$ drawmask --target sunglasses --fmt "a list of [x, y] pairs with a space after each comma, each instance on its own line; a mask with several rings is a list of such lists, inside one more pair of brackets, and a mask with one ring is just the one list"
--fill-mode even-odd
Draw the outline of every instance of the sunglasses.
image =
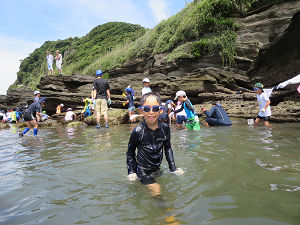
[[152, 107], [145, 105], [147, 106], [140, 106], [139, 108], [143, 110], [145, 112], [150, 112], [152, 110], [154, 112], [159, 112], [160, 109], [164, 109], [163, 108], [157, 105], [155, 105]]

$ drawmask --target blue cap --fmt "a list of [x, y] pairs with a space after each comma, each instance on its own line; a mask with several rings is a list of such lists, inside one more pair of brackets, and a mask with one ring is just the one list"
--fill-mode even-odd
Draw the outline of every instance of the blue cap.
[[125, 91], [129, 93], [133, 91], [132, 90], [131, 88], [126, 88]]
[[46, 97], [41, 97], [39, 100], [40, 103], [42, 103], [46, 101]]
[[103, 74], [102, 70], [97, 70], [96, 72], [96, 76], [102, 76]]

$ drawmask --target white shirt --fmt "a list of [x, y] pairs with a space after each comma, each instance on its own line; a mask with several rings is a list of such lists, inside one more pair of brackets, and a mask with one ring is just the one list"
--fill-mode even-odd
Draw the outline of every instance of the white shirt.
[[52, 66], [53, 62], [53, 56], [50, 54], [46, 56], [47, 60], [47, 64], [51, 64]]
[[2, 116], [4, 121], [8, 119], [7, 118], [5, 114], [0, 112], [0, 116]]
[[[176, 114], [176, 117], [182, 115], [186, 117], [187, 117], [185, 110], [184, 110], [180, 111], [180, 112]], [[182, 104], [180, 104], [176, 106], [175, 111], [181, 108]]]
[[62, 64], [62, 55], [60, 54], [58, 54], [58, 57], [60, 58], [56, 59], [56, 64]]
[[150, 87], [143, 87], [142, 92], [142, 96], [145, 94], [152, 92]]
[[68, 111], [67, 113], [66, 111], [65, 117], [65, 121], [72, 121], [73, 120], [73, 116], [75, 116], [75, 113], [72, 111]]
[[267, 108], [264, 114], [263, 112], [262, 114], [261, 110], [265, 107], [267, 103], [270, 99], [267, 97], [266, 93], [263, 92], [262, 94], [258, 95], [257, 94], [257, 99], [259, 106], [259, 113], [258, 115], [262, 117], [272, 116], [271, 115], [271, 111], [270, 104]]

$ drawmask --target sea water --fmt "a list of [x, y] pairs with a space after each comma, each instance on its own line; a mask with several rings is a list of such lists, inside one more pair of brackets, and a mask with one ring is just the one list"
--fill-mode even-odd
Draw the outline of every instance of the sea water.
[[75, 129], [62, 127], [48, 128], [41, 128], [37, 137], [34, 137], [31, 131], [22, 138], [18, 138], [18, 129], [13, 127], [9, 130], [0, 130], [0, 224], [52, 224], [161, 224], [258, 225], [275, 225], [300, 224], [300, 124], [273, 124], [272, 128], [248, 126], [247, 121], [227, 127], [202, 128], [198, 131], [177, 130], [174, 125], [171, 129], [171, 141], [174, 153], [176, 166], [184, 170], [184, 175], [178, 176], [168, 173], [168, 164], [164, 158], [161, 168], [164, 174], [156, 179], [162, 189], [162, 195], [157, 198], [151, 197], [148, 189], [137, 181], [131, 182], [127, 180], [126, 153], [129, 136], [135, 125], [112, 126], [108, 129], [91, 127], [83, 129]]

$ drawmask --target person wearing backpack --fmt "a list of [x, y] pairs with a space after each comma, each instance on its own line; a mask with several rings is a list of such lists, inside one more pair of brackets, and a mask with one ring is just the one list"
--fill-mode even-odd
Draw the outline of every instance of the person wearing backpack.
[[[131, 93], [134, 93], [134, 90], [132, 88], [128, 87], [125, 89], [126, 95], [126, 102], [123, 103], [123, 106], [128, 105], [128, 109], [129, 117], [131, 117], [134, 113], [135, 108], [134, 101], [134, 95]], [[135, 122], [135, 119], [134, 119], [130, 122]]]

